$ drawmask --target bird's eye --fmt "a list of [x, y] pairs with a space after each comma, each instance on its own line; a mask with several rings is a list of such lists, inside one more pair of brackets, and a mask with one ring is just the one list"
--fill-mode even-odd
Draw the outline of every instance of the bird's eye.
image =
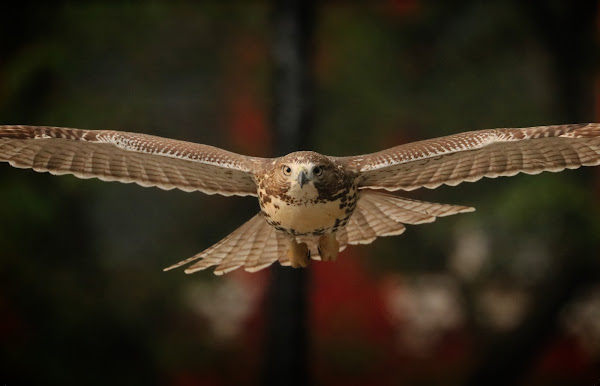
[[287, 176], [291, 175], [292, 171], [292, 170], [289, 166], [285, 165], [282, 167], [282, 171], [285, 176]]
[[323, 168], [320, 166], [315, 166], [313, 169], [313, 174], [317, 176], [320, 176], [323, 172]]

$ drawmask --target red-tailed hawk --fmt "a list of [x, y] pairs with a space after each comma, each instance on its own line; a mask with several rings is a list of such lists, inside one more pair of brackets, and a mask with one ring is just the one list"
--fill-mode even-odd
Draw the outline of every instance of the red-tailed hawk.
[[107, 181], [134, 182], [140, 185], [226, 195], [257, 196], [261, 209], [259, 213], [221, 241], [197, 255], [171, 266], [167, 270], [195, 261], [185, 272], [190, 273], [216, 265], [215, 274], [222, 274], [243, 266], [248, 271], [257, 271], [277, 261], [284, 265], [304, 268], [310, 259], [334, 260], [339, 252], [349, 244], [368, 244], [377, 237], [402, 234], [406, 225], [433, 222], [438, 217], [473, 211], [470, 207], [423, 202], [399, 197], [385, 192], [437, 187], [443, 184], [454, 186], [464, 181], [474, 182], [483, 177], [511, 176], [520, 172], [535, 174], [545, 171], [559, 171], [600, 164], [600, 124], [591, 123], [475, 131], [401, 145], [372, 154], [344, 157], [334, 157], [307, 151], [295, 152], [279, 158], [263, 158], [244, 156], [211, 146], [134, 133], [31, 126], [0, 126], [0, 159], [16, 167], [57, 174], [72, 174], [80, 178], [97, 178]]

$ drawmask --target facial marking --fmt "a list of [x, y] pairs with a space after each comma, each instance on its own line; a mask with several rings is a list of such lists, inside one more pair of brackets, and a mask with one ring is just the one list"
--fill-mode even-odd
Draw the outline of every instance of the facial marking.
[[261, 207], [267, 221], [276, 229], [294, 236], [301, 235], [310, 235], [314, 236], [335, 232], [347, 223], [356, 206], [357, 181], [356, 176], [343, 170], [326, 156], [311, 152], [296, 152], [283, 157], [273, 164], [264, 172], [264, 176], [259, 185], [259, 199]]

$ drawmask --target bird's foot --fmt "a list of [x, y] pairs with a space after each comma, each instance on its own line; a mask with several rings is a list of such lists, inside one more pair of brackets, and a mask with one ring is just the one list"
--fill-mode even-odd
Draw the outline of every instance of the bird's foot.
[[337, 257], [339, 249], [339, 243], [336, 239], [335, 234], [327, 234], [320, 237], [318, 241], [318, 248], [320, 256], [322, 261], [335, 261]]
[[311, 255], [310, 250], [306, 244], [307, 243], [299, 243], [294, 240], [290, 240], [290, 246], [288, 250], [288, 256], [290, 263], [293, 268], [300, 268], [298, 267], [306, 268], [310, 259]]

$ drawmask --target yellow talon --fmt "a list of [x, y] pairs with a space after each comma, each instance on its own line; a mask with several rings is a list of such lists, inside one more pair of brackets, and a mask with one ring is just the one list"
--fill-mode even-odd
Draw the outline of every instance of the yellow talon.
[[288, 250], [288, 257], [292, 267], [297, 268], [301, 267], [306, 268], [308, 264], [310, 257], [310, 252], [306, 244], [307, 243], [299, 243], [294, 240], [290, 240], [290, 246]]
[[335, 234], [327, 234], [320, 237], [318, 241], [318, 246], [320, 255], [322, 261], [335, 261], [337, 257], [339, 249], [339, 243], [336, 239]]

